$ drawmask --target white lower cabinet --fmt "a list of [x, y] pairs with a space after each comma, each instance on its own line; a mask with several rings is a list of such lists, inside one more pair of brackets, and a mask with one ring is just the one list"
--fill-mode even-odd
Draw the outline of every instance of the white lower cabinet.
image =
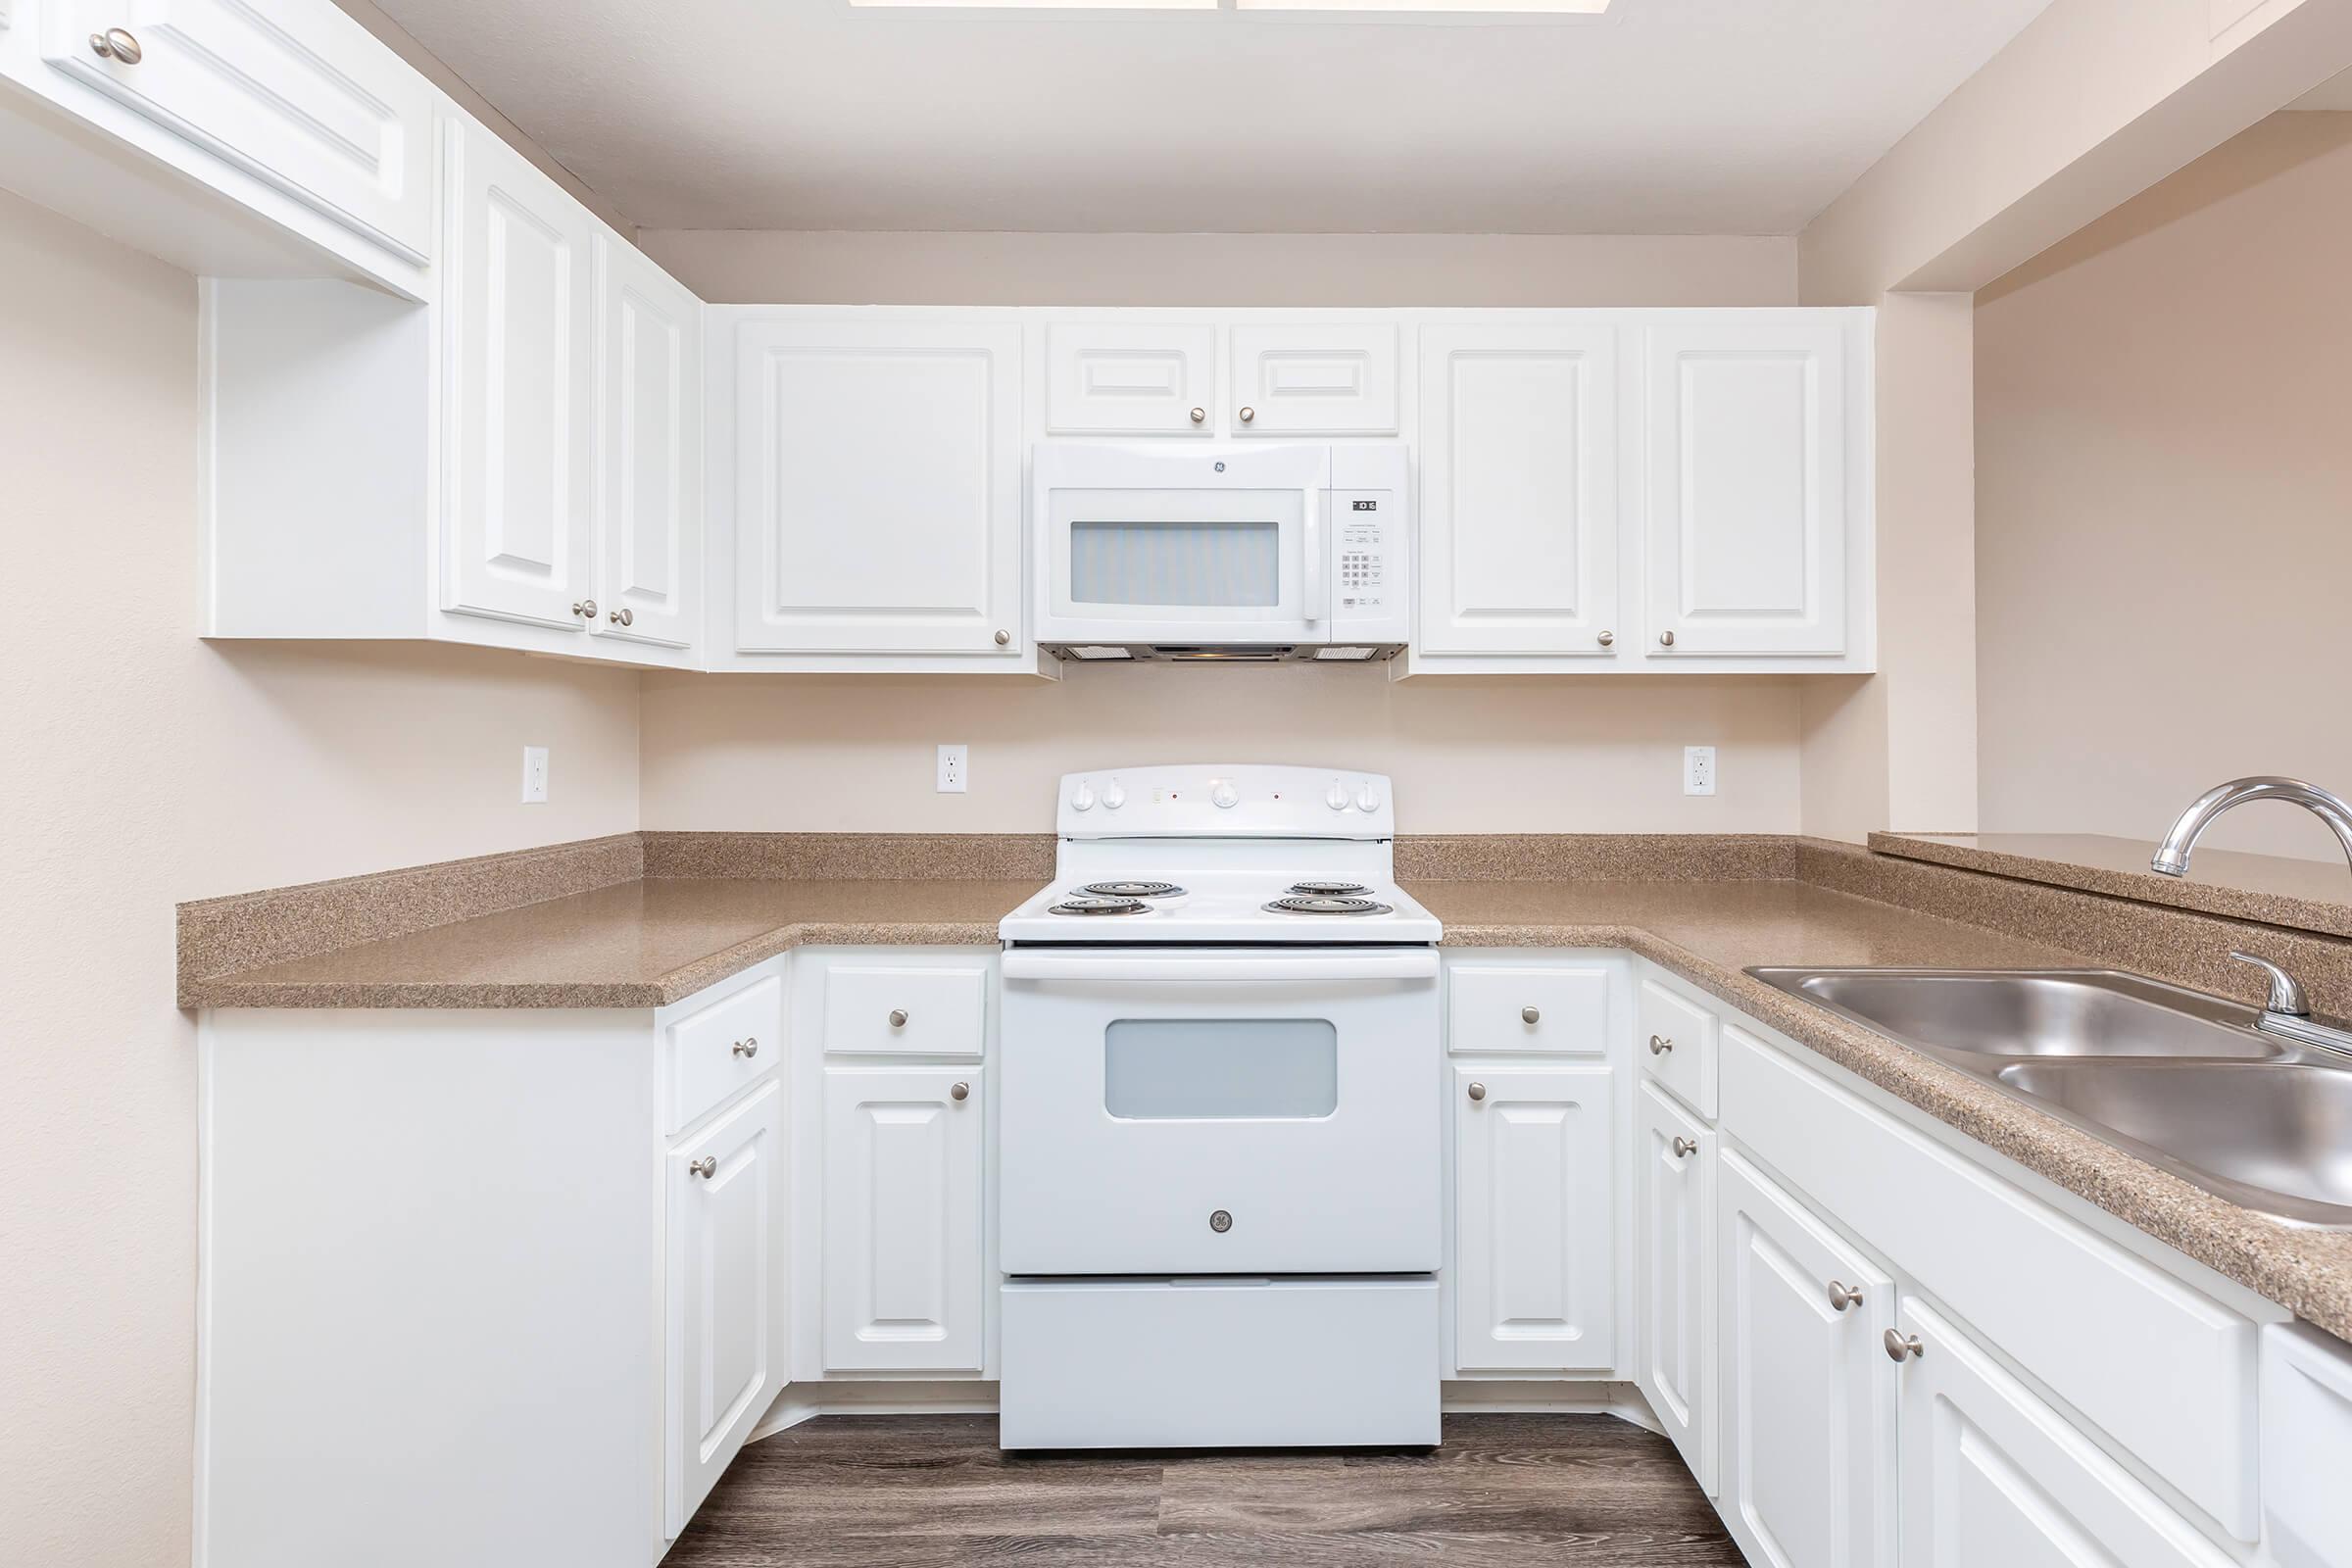
[[1635, 1380], [1699, 1485], [1712, 1496], [1717, 1489], [1715, 1413], [1716, 1325], [1711, 1193], [1715, 1152], [1713, 1132], [1654, 1084], [1646, 1081], [1637, 1086], [1633, 1186], [1636, 1269]]
[[823, 1359], [827, 1371], [979, 1372], [984, 1358], [983, 1109], [979, 1069], [965, 1066], [827, 1066], [823, 1074]]
[[773, 1322], [780, 1239], [781, 1089], [771, 1080], [704, 1133], [681, 1142], [665, 1158], [668, 1250], [667, 1272], [665, 1529], [672, 1536], [682, 1529], [772, 1400], [780, 1382]]
[[1452, 1064], [1456, 1173], [1454, 1299], [1457, 1366], [1464, 1370], [1607, 1370], [1615, 1365], [1615, 1070], [1608, 1065], [1487, 1066]]
[[1737, 1152], [1726, 1152], [1719, 1160], [1723, 1348], [1721, 1513], [1750, 1561], [1767, 1568], [1874, 1568], [1894, 1561], [1896, 1372], [1881, 1340], [1895, 1318], [1890, 1280]]

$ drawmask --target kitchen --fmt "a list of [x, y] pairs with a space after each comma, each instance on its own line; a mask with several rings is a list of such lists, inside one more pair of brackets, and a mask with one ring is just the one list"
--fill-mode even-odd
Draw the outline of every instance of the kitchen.
[[[2202, 790], [2249, 774], [2352, 786], [2323, 672], [2342, 659], [2331, 256], [2340, 252], [2352, 8], [2321, 0], [1774, 8], [1645, 0], [1533, 14], [697, 6], [685, 19], [524, 4], [15, 4], [0, 9], [0, 428], [29, 570], [9, 800], [23, 831], [10, 922], [2, 1559], [64, 1563], [1220, 1561], [2335, 1562], [2352, 1549], [2335, 1476], [2352, 1450], [2352, 1303], [2330, 1021], [2352, 1012], [2352, 886], [2325, 794], [2220, 814], [2178, 877], [2149, 862]], [[1364, 89], [1343, 114], [1285, 78], [1344, 67]]]

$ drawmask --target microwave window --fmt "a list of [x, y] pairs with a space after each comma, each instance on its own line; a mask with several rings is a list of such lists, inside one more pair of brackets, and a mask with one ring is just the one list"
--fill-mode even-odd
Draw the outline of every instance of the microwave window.
[[1279, 605], [1281, 525], [1275, 521], [1071, 521], [1068, 594], [1072, 602], [1141, 606], [1271, 607]]
[[1338, 1075], [1336, 1027], [1322, 1019], [1123, 1019], [1109, 1023], [1105, 1038], [1104, 1107], [1111, 1116], [1124, 1119], [1322, 1118], [1336, 1111]]

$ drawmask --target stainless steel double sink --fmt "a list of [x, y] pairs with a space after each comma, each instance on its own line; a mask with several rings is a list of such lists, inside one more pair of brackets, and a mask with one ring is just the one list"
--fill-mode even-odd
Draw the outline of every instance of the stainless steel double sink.
[[2101, 970], [2028, 971], [1754, 967], [1747, 973], [1946, 1063], [2230, 1201], [2291, 1224], [2352, 1229], [2352, 1058], [2256, 1030], [2256, 1009], [2128, 974]]

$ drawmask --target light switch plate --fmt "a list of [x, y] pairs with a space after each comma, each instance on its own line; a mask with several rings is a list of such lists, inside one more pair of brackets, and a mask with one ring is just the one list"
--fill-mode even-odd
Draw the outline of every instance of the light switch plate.
[[1711, 746], [1690, 746], [1684, 749], [1684, 793], [1688, 796], [1711, 796], [1716, 794], [1716, 749]]
[[549, 751], [547, 747], [526, 745], [523, 749], [522, 782], [520, 799], [523, 804], [545, 804], [548, 798]]

